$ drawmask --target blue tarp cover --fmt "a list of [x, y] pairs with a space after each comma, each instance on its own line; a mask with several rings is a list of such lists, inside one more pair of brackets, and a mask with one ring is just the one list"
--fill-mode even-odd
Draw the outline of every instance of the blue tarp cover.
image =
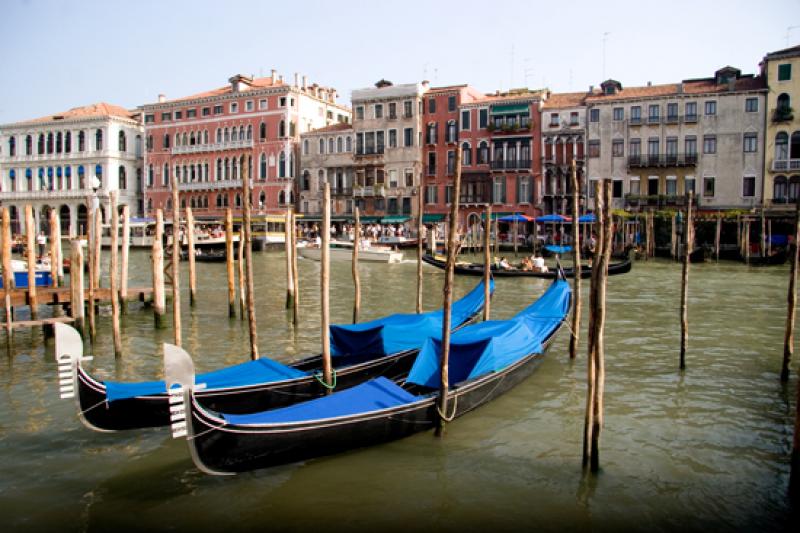
[[[454, 333], [451, 337], [449, 364], [450, 385], [454, 386], [462, 381], [479, 377], [490, 372], [502, 370], [529, 354], [541, 351], [543, 342], [558, 325], [568, 312], [570, 299], [570, 288], [566, 281], [558, 280], [534, 303], [509, 320], [484, 322], [470, 326]], [[438, 387], [440, 378], [439, 361], [442, 343], [437, 339], [428, 339], [416, 360], [406, 381], [434, 388]]]
[[286, 407], [257, 413], [240, 415], [221, 415], [228, 423], [241, 425], [295, 422], [339, 417], [389, 408], [414, 402], [420, 398], [406, 391], [387, 378], [380, 377], [327, 396]]
[[571, 246], [548, 245], [544, 248], [554, 254], [564, 254], [569, 252], [572, 250]]
[[[443, 314], [441, 310], [420, 314], [398, 314], [385, 317], [368, 322], [349, 325], [334, 325], [330, 327], [332, 356], [365, 353], [384, 355], [420, 348], [428, 337], [441, 337]], [[483, 282], [480, 282], [476, 287], [452, 306], [451, 324], [456, 328], [482, 309], [484, 302]], [[494, 291], [494, 281], [490, 280], [490, 291]]]
[[781, 246], [785, 246], [788, 245], [788, 235], [772, 235], [770, 241], [771, 245]]
[[[307, 375], [306, 373], [273, 360], [264, 358], [201, 374], [196, 375], [196, 384], [204, 383], [207, 389], [214, 389], [255, 384], [265, 382], [271, 382], [297, 378]], [[107, 400], [111, 401], [139, 396], [163, 394], [167, 391], [164, 381], [135, 382], [129, 383], [108, 381], [104, 383], [106, 387]]]

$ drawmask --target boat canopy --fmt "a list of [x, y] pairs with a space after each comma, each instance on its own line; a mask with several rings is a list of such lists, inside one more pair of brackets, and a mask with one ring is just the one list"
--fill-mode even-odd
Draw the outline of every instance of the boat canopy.
[[[421, 314], [395, 314], [368, 322], [349, 325], [331, 325], [330, 330], [332, 356], [359, 354], [380, 354], [387, 355], [413, 349], [419, 349], [428, 337], [436, 337], [441, 336], [443, 317], [443, 309]], [[484, 285], [482, 280], [476, 287], [452, 305], [451, 320], [454, 328], [458, 326], [480, 311], [484, 304]], [[490, 280], [490, 291], [494, 291], [494, 281]]]
[[[509, 320], [483, 322], [453, 333], [451, 339], [449, 361], [449, 379], [451, 387], [467, 379], [473, 379], [488, 373], [504, 369], [530, 354], [543, 351], [542, 344], [566, 316], [570, 303], [570, 287], [566, 281], [558, 280], [534, 303]], [[416, 360], [408, 377], [408, 382], [437, 389], [440, 379], [440, 358], [442, 347], [440, 338], [430, 338], [426, 342]]]
[[[216, 389], [250, 385], [265, 382], [272, 382], [298, 378], [307, 375], [307, 373], [267, 358], [261, 358], [256, 360], [197, 375], [195, 382], [205, 384], [207, 389]], [[107, 400], [112, 401], [140, 396], [163, 394], [166, 390], [164, 381], [134, 382], [119, 382], [105, 381]]]

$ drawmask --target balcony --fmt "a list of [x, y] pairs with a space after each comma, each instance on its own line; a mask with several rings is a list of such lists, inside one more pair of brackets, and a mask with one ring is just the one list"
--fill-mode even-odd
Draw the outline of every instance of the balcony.
[[530, 169], [531, 165], [531, 159], [510, 159], [508, 160], [498, 160], [492, 161], [491, 166], [492, 170], [526, 170]]
[[[95, 194], [92, 189], [71, 189], [69, 190], [46, 190], [18, 191], [0, 192], [0, 200], [50, 200], [85, 199]], [[97, 194], [104, 198], [108, 196], [107, 191], [98, 190]]]
[[637, 168], [656, 167], [670, 167], [695, 166], [697, 162], [697, 154], [674, 154], [669, 154], [632, 155], [628, 157], [628, 166]]
[[785, 122], [793, 120], [793, 109], [786, 107], [778, 107], [772, 114], [772, 122]]
[[696, 123], [698, 119], [697, 115], [695, 114], [690, 114], [692, 115], [687, 115], [683, 118], [684, 123]]
[[368, 197], [377, 196], [386, 197], [387, 193], [385, 185], [365, 186], [357, 186], [359, 185], [353, 187], [352, 192], [353, 197]]
[[383, 146], [376, 148], [368, 147], [361, 150], [357, 150], [355, 154], [357, 158], [371, 158], [382, 157], [384, 154], [384, 147]]
[[[178, 187], [180, 191], [218, 190], [223, 189], [231, 189], [233, 188], [238, 189], [242, 187], [242, 179], [236, 180], [225, 180], [201, 182], [179, 183]], [[250, 182], [251, 188], [252, 188], [254, 180], [251, 177]]]
[[335, 188], [331, 189], [331, 195], [335, 197], [344, 196], [353, 196], [353, 189], [350, 187], [342, 187], [340, 188]]
[[773, 160], [771, 167], [771, 171], [775, 172], [788, 171], [793, 171], [800, 170], [800, 159], [784, 159], [782, 160]]
[[661, 117], [659, 116], [648, 116], [647, 121], [648, 124], [657, 124], [661, 123]]
[[[626, 194], [624, 198], [626, 207], [653, 207], [657, 208], [680, 207], [686, 206], [686, 195], [640, 195]], [[698, 198], [694, 196], [693, 203], [694, 207], [698, 205]]]
[[97, 151], [93, 150], [64, 152], [60, 153], [40, 154], [23, 155], [19, 153], [13, 156], [5, 155], [0, 156], [0, 162], [5, 163], [43, 163], [45, 166], [51, 162], [63, 162], [69, 164], [78, 164], [85, 159], [93, 159], [111, 157], [117, 157], [129, 160], [135, 159], [137, 156], [132, 152], [121, 152], [106, 149]]
[[241, 140], [231, 141], [209, 144], [203, 144], [176, 146], [172, 146], [171, 153], [175, 155], [201, 153], [229, 150], [242, 149], [248, 149], [253, 147], [254, 143], [252, 139], [247, 140]]
[[677, 115], [667, 115], [664, 120], [665, 125], [666, 124], [676, 124], [680, 121], [680, 117]]
[[633, 126], [637, 126], [641, 125], [642, 122], [641, 117], [631, 117], [629, 120], [629, 125]]

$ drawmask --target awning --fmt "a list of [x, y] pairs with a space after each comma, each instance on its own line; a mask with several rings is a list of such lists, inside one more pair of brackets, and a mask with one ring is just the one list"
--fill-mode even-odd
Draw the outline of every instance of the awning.
[[445, 215], [443, 214], [423, 214], [423, 217], [422, 222], [425, 223], [434, 223], [443, 221], [445, 219]]
[[[515, 213], [509, 212], [493, 212], [492, 215], [492, 220], [496, 220], [503, 217], [512, 215]], [[481, 219], [485, 219], [485, 213], [484, 211], [481, 215]]]
[[512, 115], [530, 113], [529, 106], [526, 104], [508, 104], [506, 105], [499, 105], [491, 106], [490, 113], [494, 115]]
[[386, 216], [381, 218], [381, 222], [386, 224], [393, 223], [403, 223], [411, 219], [411, 217], [406, 215], [394, 215], [390, 216]]
[[377, 223], [380, 219], [380, 217], [376, 216], [360, 216], [360, 222], [363, 223]]

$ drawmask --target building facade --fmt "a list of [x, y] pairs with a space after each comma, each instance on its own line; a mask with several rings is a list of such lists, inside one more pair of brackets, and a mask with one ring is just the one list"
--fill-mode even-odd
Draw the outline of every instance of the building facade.
[[764, 206], [781, 209], [786, 208], [800, 197], [800, 115], [794, 112], [792, 105], [800, 101], [800, 46], [767, 54], [761, 64], [762, 74], [768, 85], [766, 100], [766, 140], [764, 164]]
[[143, 208], [141, 194], [143, 129], [139, 114], [111, 104], [97, 103], [37, 119], [0, 126], [0, 203], [10, 209], [13, 231], [18, 233], [24, 230], [24, 205], [32, 204], [37, 228], [48, 232], [50, 210], [57, 210], [63, 235], [75, 236], [86, 234], [88, 202], [97, 199], [106, 222], [110, 214], [109, 191], [119, 191], [119, 205], [129, 205], [133, 215], [141, 215]]
[[416, 206], [423, 168], [420, 147], [422, 140], [422, 97], [428, 90], [427, 83], [394, 85], [382, 79], [372, 88], [354, 90], [352, 94], [353, 118], [355, 180], [353, 184], [353, 198], [361, 213], [369, 216], [399, 222], [416, 215], [418, 210]]
[[686, 192], [694, 190], [699, 209], [715, 210], [751, 208], [761, 203], [761, 184], [763, 173], [765, 98], [764, 78], [742, 74], [738, 69], [726, 67], [717, 71], [714, 77], [688, 80], [675, 84], [628, 88], [613, 79], [601, 83], [601, 93], [587, 97], [587, 197], [593, 197], [593, 180], [608, 178], [613, 179], [613, 207], [632, 210], [665, 208], [683, 205]]
[[171, 175], [177, 179], [181, 197], [181, 207], [192, 206], [200, 217], [220, 217], [229, 206], [235, 210], [242, 207], [241, 188], [245, 171], [252, 181], [252, 204], [256, 213], [276, 213], [295, 203], [300, 133], [337, 123], [350, 122], [350, 109], [336, 103], [335, 89], [308, 84], [305, 77], [295, 75], [294, 84], [287, 83], [273, 70], [269, 78], [253, 78], [241, 75], [233, 76], [225, 87], [187, 97], [169, 101], [162, 97], [155, 103], [142, 106], [145, 129], [146, 148], [144, 162], [145, 184], [144, 191], [146, 212], [151, 215], [159, 208], [171, 213]]
[[300, 161], [301, 175], [299, 183], [299, 197], [298, 212], [306, 215], [321, 216], [323, 189], [326, 182], [330, 183], [331, 205], [332, 216], [353, 216], [353, 185], [355, 177], [355, 166], [353, 150], [354, 131], [352, 124], [340, 123], [301, 134], [301, 157]]

